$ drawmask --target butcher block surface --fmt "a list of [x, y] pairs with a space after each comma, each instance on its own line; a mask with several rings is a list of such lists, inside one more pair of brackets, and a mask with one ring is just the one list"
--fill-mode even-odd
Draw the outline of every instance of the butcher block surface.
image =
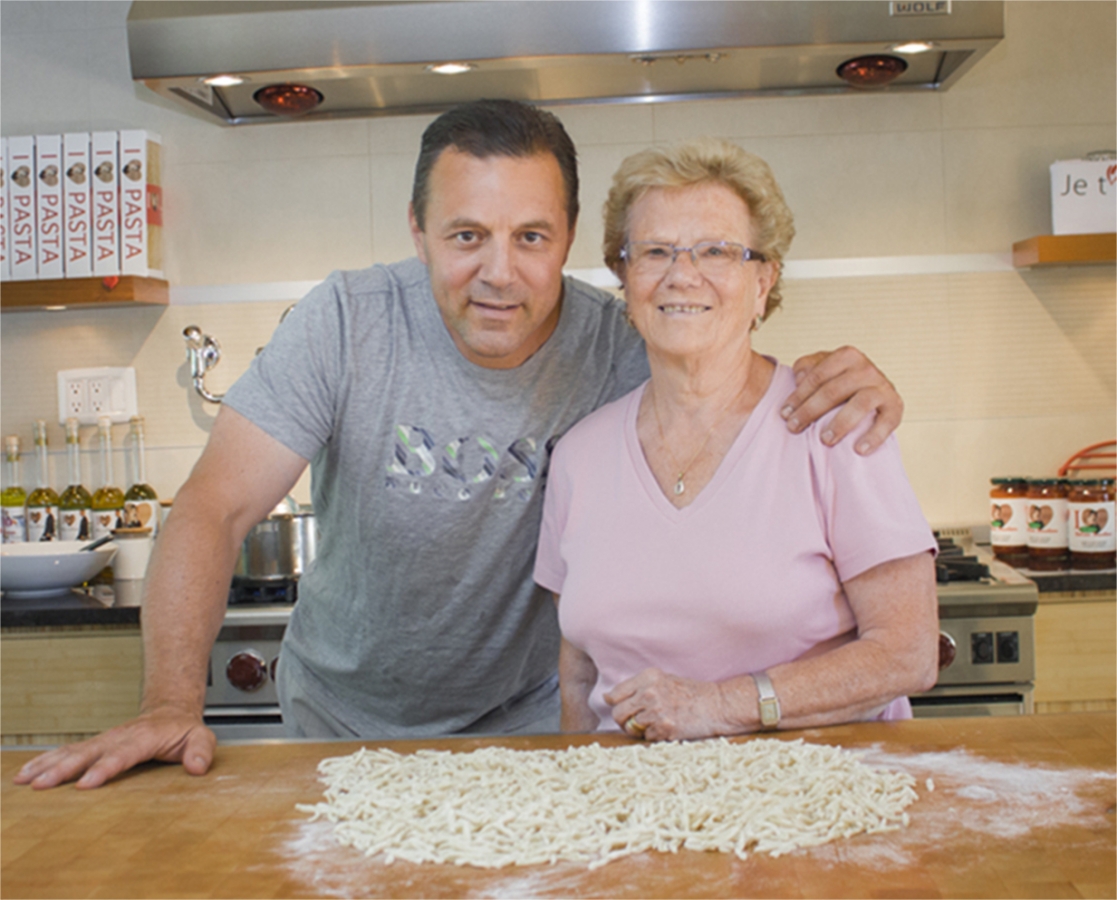
[[[573, 863], [493, 870], [382, 861], [336, 843], [329, 822], [311, 822], [295, 805], [323, 799], [315, 768], [322, 758], [347, 754], [374, 742], [262, 742], [222, 745], [207, 777], [190, 777], [179, 766], [150, 764], [97, 790], [80, 791], [70, 786], [39, 792], [10, 783], [16, 771], [33, 753], [11, 750], [0, 752], [2, 818], [0, 894], [5, 898], [56, 897], [333, 897], [1113, 897], [1117, 894], [1115, 828], [1115, 714], [1084, 714], [874, 723], [783, 733], [778, 736], [866, 751], [866, 762], [911, 772], [920, 797], [909, 809], [911, 825], [902, 831], [849, 839], [776, 858], [755, 854], [744, 860], [717, 853], [640, 854], [591, 870]], [[453, 739], [379, 744], [406, 753], [421, 747], [462, 751], [495, 744], [530, 750], [596, 742], [606, 745], [629, 743], [621, 736], [549, 736], [495, 739]]]

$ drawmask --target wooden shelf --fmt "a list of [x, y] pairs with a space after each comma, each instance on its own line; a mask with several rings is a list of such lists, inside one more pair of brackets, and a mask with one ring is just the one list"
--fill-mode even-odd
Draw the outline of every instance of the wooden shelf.
[[1100, 233], [1077, 235], [1041, 235], [1013, 244], [1013, 264], [1016, 268], [1045, 267], [1112, 263], [1117, 261], [1117, 233]]
[[63, 306], [67, 308], [107, 308], [146, 305], [166, 307], [169, 303], [169, 284], [164, 280], [134, 276], [121, 276], [114, 278], [92, 278], [14, 281], [4, 282], [0, 287], [0, 310], [5, 312], [39, 310], [48, 307]]

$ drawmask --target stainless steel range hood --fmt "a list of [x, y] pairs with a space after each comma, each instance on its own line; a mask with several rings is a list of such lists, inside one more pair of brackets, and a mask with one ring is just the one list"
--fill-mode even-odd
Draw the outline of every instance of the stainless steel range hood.
[[[908, 68], [881, 91], [940, 90], [951, 86], [1004, 36], [1003, 3], [986, 0], [843, 0], [452, 0], [406, 2], [180, 2], [137, 0], [131, 7], [127, 22], [132, 78], [225, 124], [272, 122], [285, 118], [265, 110], [254, 97], [262, 87], [279, 84], [301, 84], [321, 94], [321, 104], [298, 118], [390, 115], [435, 112], [469, 99], [501, 97], [546, 104], [662, 101], [721, 97], [848, 93], [866, 90], [846, 84], [836, 72], [848, 59], [880, 53], [904, 59]], [[447, 61], [472, 67], [462, 75], [438, 75], [431, 68]], [[930, 42], [931, 50], [916, 54], [896, 51], [897, 45], [915, 41]], [[205, 79], [223, 75], [238, 76], [241, 84], [212, 87]]]

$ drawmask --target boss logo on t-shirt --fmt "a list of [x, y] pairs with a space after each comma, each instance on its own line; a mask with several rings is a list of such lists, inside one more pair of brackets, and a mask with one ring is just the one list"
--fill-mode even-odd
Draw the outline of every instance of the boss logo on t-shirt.
[[558, 438], [541, 443], [536, 438], [522, 437], [505, 446], [501, 442], [484, 435], [459, 437], [441, 444], [429, 430], [418, 426], [401, 424], [396, 426], [393, 455], [386, 467], [385, 486], [390, 490], [418, 496], [425, 495], [447, 500], [464, 501], [483, 498], [529, 501], [542, 480], [551, 449]]

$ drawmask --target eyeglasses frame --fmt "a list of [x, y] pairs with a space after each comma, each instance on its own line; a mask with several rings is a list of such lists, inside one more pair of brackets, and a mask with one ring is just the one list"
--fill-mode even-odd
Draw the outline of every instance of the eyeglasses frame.
[[765, 254], [736, 242], [728, 241], [702, 241], [690, 247], [680, 247], [667, 242], [653, 241], [628, 241], [620, 250], [620, 257], [626, 264], [630, 263], [628, 248], [635, 244], [653, 245], [672, 248], [672, 256], [669, 264], [665, 267], [665, 271], [670, 269], [676, 262], [679, 254], [685, 252], [689, 255], [695, 268], [699, 268], [698, 260], [694, 252], [696, 248], [707, 246], [740, 247], [742, 252], [740, 264], [750, 261], [767, 262], [768, 258]]

